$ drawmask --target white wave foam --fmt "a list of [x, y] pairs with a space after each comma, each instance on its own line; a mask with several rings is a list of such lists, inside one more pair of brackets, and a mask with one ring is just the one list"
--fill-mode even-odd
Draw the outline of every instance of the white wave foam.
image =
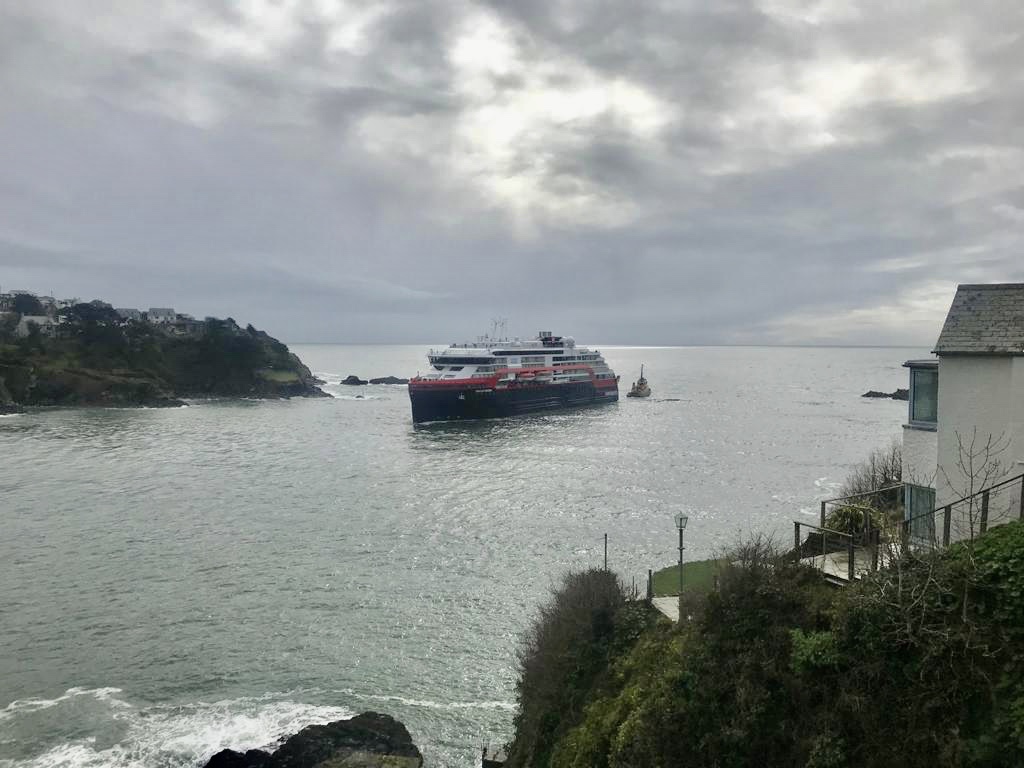
[[0, 722], [10, 719], [20, 714], [27, 714], [52, 708], [75, 698], [86, 696], [94, 698], [100, 701], [113, 702], [114, 706], [129, 706], [125, 703], [112, 698], [123, 691], [119, 688], [109, 687], [93, 689], [75, 687], [69, 689], [62, 695], [54, 699], [31, 698], [13, 701], [0, 711]]
[[418, 707], [447, 711], [452, 710], [477, 709], [485, 709], [515, 711], [515, 706], [512, 702], [496, 701], [466, 702], [439, 702], [428, 700], [409, 699], [404, 697], [391, 695], [371, 695], [362, 697], [373, 700], [397, 702], [407, 706]]
[[151, 768], [155, 766], [196, 766], [224, 748], [239, 750], [273, 747], [283, 738], [309, 725], [354, 717], [355, 712], [344, 707], [320, 706], [288, 700], [275, 699], [279, 694], [181, 706], [158, 706], [137, 708], [112, 696], [119, 689], [71, 689], [64, 696], [51, 700], [25, 700], [13, 703], [3, 710], [4, 714], [30, 716], [33, 712], [58, 706], [74, 697], [89, 694], [106, 703], [109, 708], [109, 717], [119, 725], [119, 739], [116, 744], [103, 743], [102, 735], [57, 745], [29, 760], [18, 762], [0, 760], [0, 768], [73, 768]]

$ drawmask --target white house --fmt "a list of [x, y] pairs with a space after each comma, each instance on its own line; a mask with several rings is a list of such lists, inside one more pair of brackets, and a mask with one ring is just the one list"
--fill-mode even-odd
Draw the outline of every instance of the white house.
[[150, 308], [147, 314], [149, 322], [156, 324], [170, 324], [175, 322], [177, 318], [177, 314], [173, 308]]
[[34, 324], [39, 327], [40, 331], [43, 335], [51, 336], [54, 332], [55, 321], [47, 315], [23, 315], [15, 329], [16, 336], [23, 338], [28, 336], [30, 331], [30, 326]]
[[128, 321], [134, 321], [141, 322], [143, 319], [143, 314], [140, 310], [133, 308], [116, 308], [115, 310], [122, 319]]
[[[909, 417], [903, 429], [903, 469], [907, 518], [915, 535], [935, 534], [936, 538], [955, 540], [976, 534], [988, 527], [1019, 517], [1024, 499], [1024, 482], [1015, 479], [1024, 473], [1024, 284], [959, 285], [933, 353], [938, 359], [912, 360], [904, 364], [910, 371]], [[932, 510], [940, 510], [933, 518], [927, 514]]]

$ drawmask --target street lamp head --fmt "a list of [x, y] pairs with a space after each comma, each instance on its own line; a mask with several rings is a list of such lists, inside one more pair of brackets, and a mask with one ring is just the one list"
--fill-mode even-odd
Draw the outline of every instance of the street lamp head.
[[685, 529], [688, 521], [688, 516], [684, 514], [679, 514], [675, 516], [676, 525], [680, 530]]

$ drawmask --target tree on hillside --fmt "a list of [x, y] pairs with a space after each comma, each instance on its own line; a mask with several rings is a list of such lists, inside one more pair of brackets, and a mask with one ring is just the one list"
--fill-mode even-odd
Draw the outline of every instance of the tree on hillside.
[[19, 321], [18, 315], [11, 313], [0, 313], [0, 340], [15, 340], [15, 329]]
[[95, 325], [119, 325], [121, 320], [120, 315], [109, 305], [97, 302], [79, 303], [70, 308], [66, 314], [68, 321], [86, 326]]
[[26, 315], [37, 316], [45, 314], [45, 310], [38, 298], [30, 294], [17, 294], [14, 299], [13, 306], [14, 311], [21, 315]]

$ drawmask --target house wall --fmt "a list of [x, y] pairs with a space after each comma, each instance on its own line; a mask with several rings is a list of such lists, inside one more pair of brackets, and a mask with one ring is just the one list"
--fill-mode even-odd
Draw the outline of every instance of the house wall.
[[903, 429], [902, 476], [903, 482], [926, 487], [934, 487], [936, 474], [937, 450], [937, 431], [917, 428], [905, 425]]
[[1014, 437], [1014, 444], [1010, 447], [1013, 463], [1011, 474], [1015, 475], [1024, 474], [1024, 356], [1013, 357], [1011, 390], [1010, 399], [1011, 403], [1009, 411], [1011, 427]]
[[[942, 355], [939, 367], [937, 451], [938, 469], [935, 480], [937, 506], [941, 507], [967, 494], [1024, 471], [1024, 378], [1024, 358], [1006, 356]], [[992, 500], [992, 524], [1003, 522], [1019, 510], [1019, 491]], [[997, 474], [984, 479], [984, 464], [993, 461], [1000, 463]], [[975, 480], [958, 464], [972, 465], [968, 454], [973, 439], [973, 465], [976, 475]], [[985, 445], [991, 439], [997, 450], [995, 454], [985, 455]], [[996, 506], [1002, 511], [996, 516]]]
[[41, 333], [48, 335], [52, 333], [52, 325], [53, 321], [47, 316], [43, 315], [37, 316], [23, 315], [20, 320], [15, 330], [16, 335], [23, 338], [29, 336], [29, 325], [33, 324], [39, 327]]

